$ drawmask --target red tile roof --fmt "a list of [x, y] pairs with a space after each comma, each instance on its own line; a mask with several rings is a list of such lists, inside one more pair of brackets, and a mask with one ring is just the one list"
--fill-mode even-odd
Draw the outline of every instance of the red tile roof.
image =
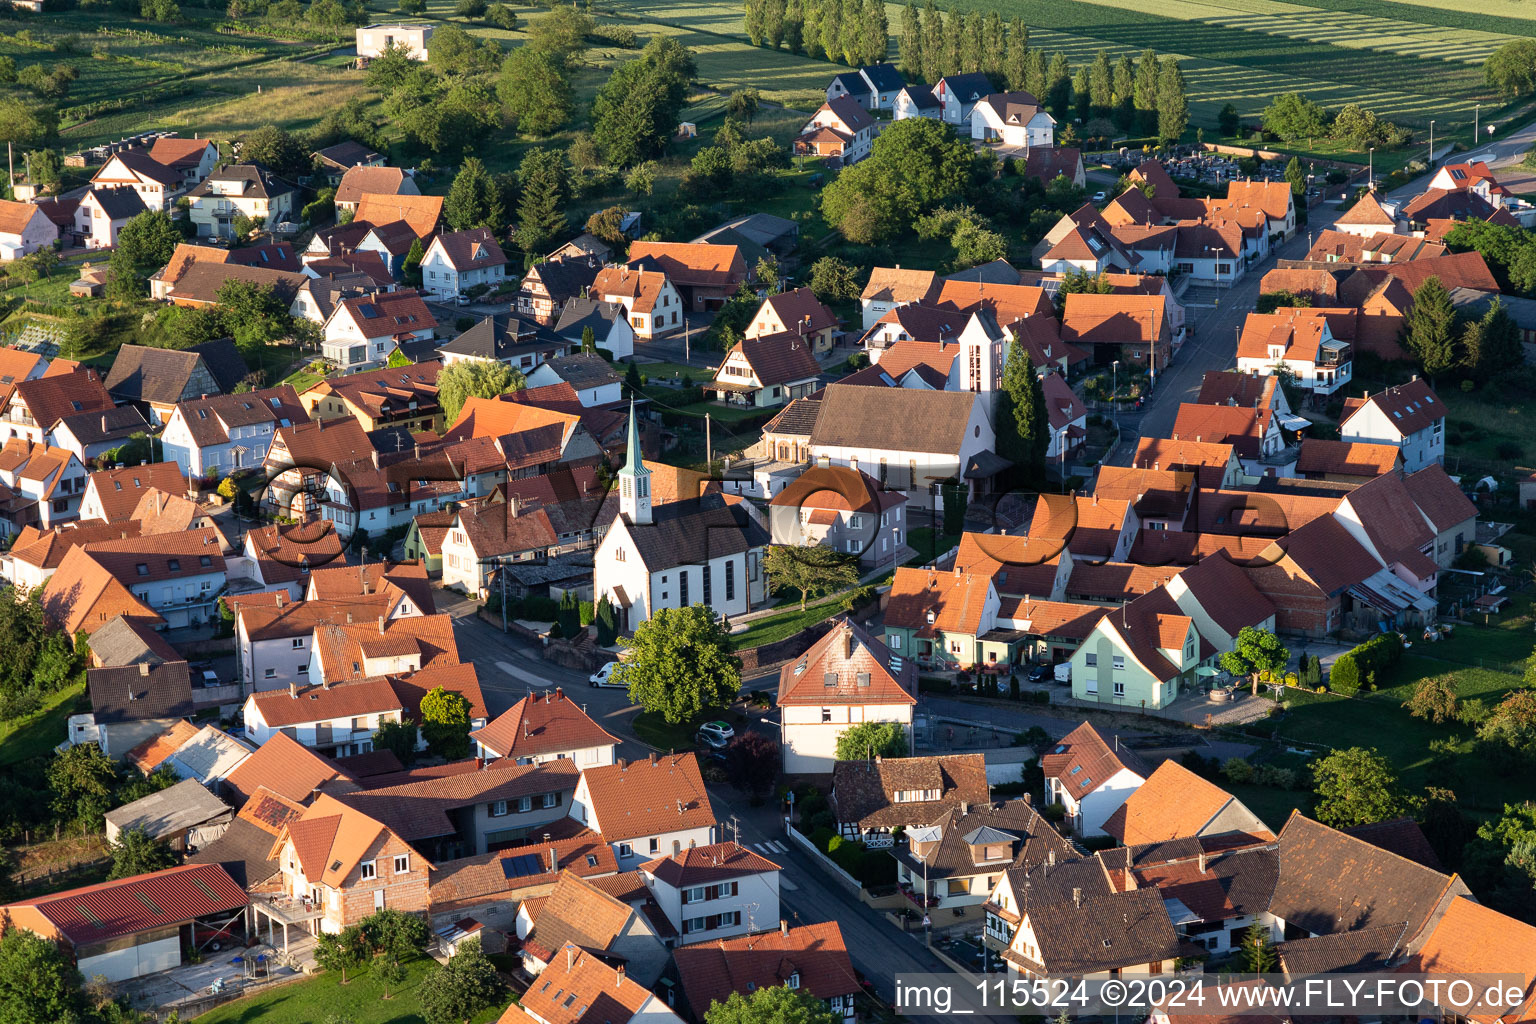
[[263, 786], [287, 799], [302, 803], [308, 801], [316, 789], [327, 783], [344, 780], [345, 788], [355, 788], [355, 784], [332, 761], [308, 749], [282, 732], [271, 737], [237, 767], [225, 780], [239, 802], [244, 802]]
[[[515, 1005], [525, 1014], [534, 1015], [545, 1024], [625, 1024], [656, 998], [646, 987], [627, 977], [622, 967], [615, 967], [573, 945], [569, 957], [560, 949], [553, 950], [549, 963]], [[548, 904], [540, 915], [541, 921], [548, 912]]]
[[639, 865], [638, 870], [676, 889], [718, 882], [748, 875], [782, 870], [781, 866], [732, 841], [690, 848], [668, 856], [653, 859]]
[[916, 704], [917, 675], [914, 663], [909, 659], [900, 660], [901, 670], [892, 671], [892, 655], [883, 643], [845, 616], [800, 658], [784, 665], [780, 672], [778, 704], [823, 705], [838, 704], [877, 705]]
[[1498, 1008], [1471, 1014], [1470, 1019], [1480, 1024], [1528, 1024], [1536, 1019], [1536, 927], [1479, 904], [1464, 895], [1452, 900], [1420, 949], [1398, 968], [1401, 973], [1442, 975], [1463, 977], [1476, 974], [1513, 974], [1520, 978], [1518, 999], [1501, 1003]]
[[786, 984], [792, 974], [799, 974], [800, 990], [822, 1000], [854, 994], [860, 990], [839, 925], [832, 921], [679, 947], [673, 954], [683, 990], [695, 1019], [701, 1020], [713, 1002], [723, 1002], [733, 993]]
[[902, 567], [897, 569], [889, 594], [885, 618], [886, 624], [916, 630], [920, 636], [933, 637], [940, 631], [976, 635], [980, 627], [988, 595], [993, 590], [990, 576], [959, 572], [949, 572], [918, 568]]
[[87, 489], [96, 493], [105, 521], [114, 522], [129, 519], [143, 495], [153, 488], [174, 495], [183, 495], [187, 489], [187, 480], [176, 462], [160, 462], [147, 465], [126, 466], [120, 469], [100, 470], [89, 475]]
[[1140, 787], [1105, 821], [1105, 830], [1124, 845], [1134, 846], [1196, 836], [1225, 808], [1236, 800], [1230, 794], [1185, 768], [1176, 761], [1164, 761]]
[[[1445, 418], [1446, 408], [1424, 379], [1416, 379], [1369, 396], [1365, 404], [1375, 405], [1385, 416], [1388, 422], [1404, 436], [1409, 436], [1432, 425], [1437, 420]], [[1357, 406], [1353, 411], [1348, 410], [1340, 424], [1341, 431], [1363, 406]]]
[[1145, 780], [1154, 771], [1140, 756], [1128, 749], [1121, 750], [1117, 737], [1110, 741], [1092, 724], [1084, 722], [1040, 755], [1040, 766], [1047, 779], [1056, 778], [1078, 800], [1097, 789], [1122, 770], [1128, 770]]
[[579, 704], [557, 689], [537, 695], [531, 693], [483, 728], [471, 734], [472, 738], [502, 757], [518, 758], [547, 756], [559, 752], [614, 745], [620, 741], [605, 730], [583, 711]]
[[1361, 477], [1372, 477], [1391, 472], [1401, 462], [1401, 451], [1397, 446], [1307, 438], [1303, 440], [1295, 469], [1303, 475], [1339, 475]]
[[715, 826], [716, 819], [701, 777], [697, 758], [691, 752], [591, 768], [581, 773], [587, 788], [593, 822], [610, 842], [618, 842], [652, 834]]

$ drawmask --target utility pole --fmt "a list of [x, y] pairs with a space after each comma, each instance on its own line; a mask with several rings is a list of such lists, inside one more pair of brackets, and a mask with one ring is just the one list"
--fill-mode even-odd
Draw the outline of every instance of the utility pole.
[[684, 322], [685, 365], [691, 361], [690, 340], [691, 324], [685, 315]]
[[709, 413], [705, 413], [706, 425], [706, 463], [711, 466], [713, 461], [712, 454], [711, 418]]
[[501, 607], [503, 622], [503, 630], [504, 634], [508, 632], [507, 593], [505, 568], [503, 565], [498, 573], [501, 585]]
[[7, 141], [8, 177], [6, 195], [10, 197], [14, 182], [13, 151], [13, 142]]

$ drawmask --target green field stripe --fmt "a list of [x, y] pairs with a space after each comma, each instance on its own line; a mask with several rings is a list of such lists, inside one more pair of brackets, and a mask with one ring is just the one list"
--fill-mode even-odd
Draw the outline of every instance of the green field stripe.
[[1320, 9], [1364, 14], [1454, 29], [1470, 29], [1493, 33], [1527, 36], [1536, 36], [1536, 8], [1519, 0], [1294, 0], [1305, 6]]

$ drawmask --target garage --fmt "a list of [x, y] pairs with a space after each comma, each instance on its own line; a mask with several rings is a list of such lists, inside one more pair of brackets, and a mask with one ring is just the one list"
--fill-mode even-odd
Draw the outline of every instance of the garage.
[[72, 951], [81, 972], [86, 978], [101, 976], [116, 983], [180, 966], [184, 942], [190, 942], [193, 933], [237, 927], [243, 930], [248, 901], [246, 893], [218, 864], [189, 864], [26, 900], [0, 908], [13, 925], [59, 942]]

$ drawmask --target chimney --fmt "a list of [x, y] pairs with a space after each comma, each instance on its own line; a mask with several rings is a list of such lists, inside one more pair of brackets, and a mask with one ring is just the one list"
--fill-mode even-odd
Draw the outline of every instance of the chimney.
[[780, 929], [781, 935], [787, 937], [789, 934], [790, 925], [787, 919], [781, 919], [780, 924]]
[[652, 767], [656, 766], [657, 762], [657, 756], [656, 752], [652, 751], [649, 755], [649, 763]]
[[1021, 796], [1026, 806], [1032, 806], [1032, 793], [1026, 792]]
[[385, 626], [386, 618], [383, 614], [378, 617], [378, 630], [381, 636], [385, 633]]
[[1054, 867], [1056, 862], [1056, 857], [1055, 850], [1051, 850], [1048, 854], [1047, 863], [1049, 867]]
[[1207, 855], [1206, 851], [1202, 849], [1199, 854], [1198, 861], [1198, 867], [1201, 874], [1205, 873], [1207, 869]]
[[139, 665], [139, 673], [141, 677], [147, 677], [150, 673], [150, 665], [146, 662], [141, 662]]
[[557, 685], [553, 692], [553, 699], [557, 701], [564, 699], [563, 694], [563, 689]]
[[347, 611], [346, 618], [347, 624], [352, 624], [352, 615], [351, 611]]
[[624, 966], [621, 964], [616, 967], [615, 976], [615, 982], [616, 988], [622, 988], [626, 975]]
[[963, 817], [969, 813], [970, 805], [969, 801], [960, 801], [960, 812]]
[[566, 945], [565, 950], [567, 954], [567, 970], [568, 972], [573, 969], [574, 946], [568, 942]]
[[627, 772], [628, 763], [625, 759], [621, 758], [617, 760], [617, 762], [620, 768], [621, 772]]
[[291, 699], [297, 699], [298, 695], [298, 690], [296, 681], [291, 681], [289, 685], [289, 691]]
[[1082, 889], [1080, 888], [1074, 887], [1073, 892], [1073, 899], [1075, 907], [1080, 908], [1082, 900]]
[[854, 652], [854, 634], [850, 623], [845, 620], [844, 629], [844, 655], [845, 659], [851, 659]]
[[556, 873], [558, 869], [557, 852], [555, 847], [551, 846], [549, 849], [549, 869], [550, 873]]
[[477, 756], [475, 759], [477, 771], [484, 769], [486, 762], [485, 758]]

